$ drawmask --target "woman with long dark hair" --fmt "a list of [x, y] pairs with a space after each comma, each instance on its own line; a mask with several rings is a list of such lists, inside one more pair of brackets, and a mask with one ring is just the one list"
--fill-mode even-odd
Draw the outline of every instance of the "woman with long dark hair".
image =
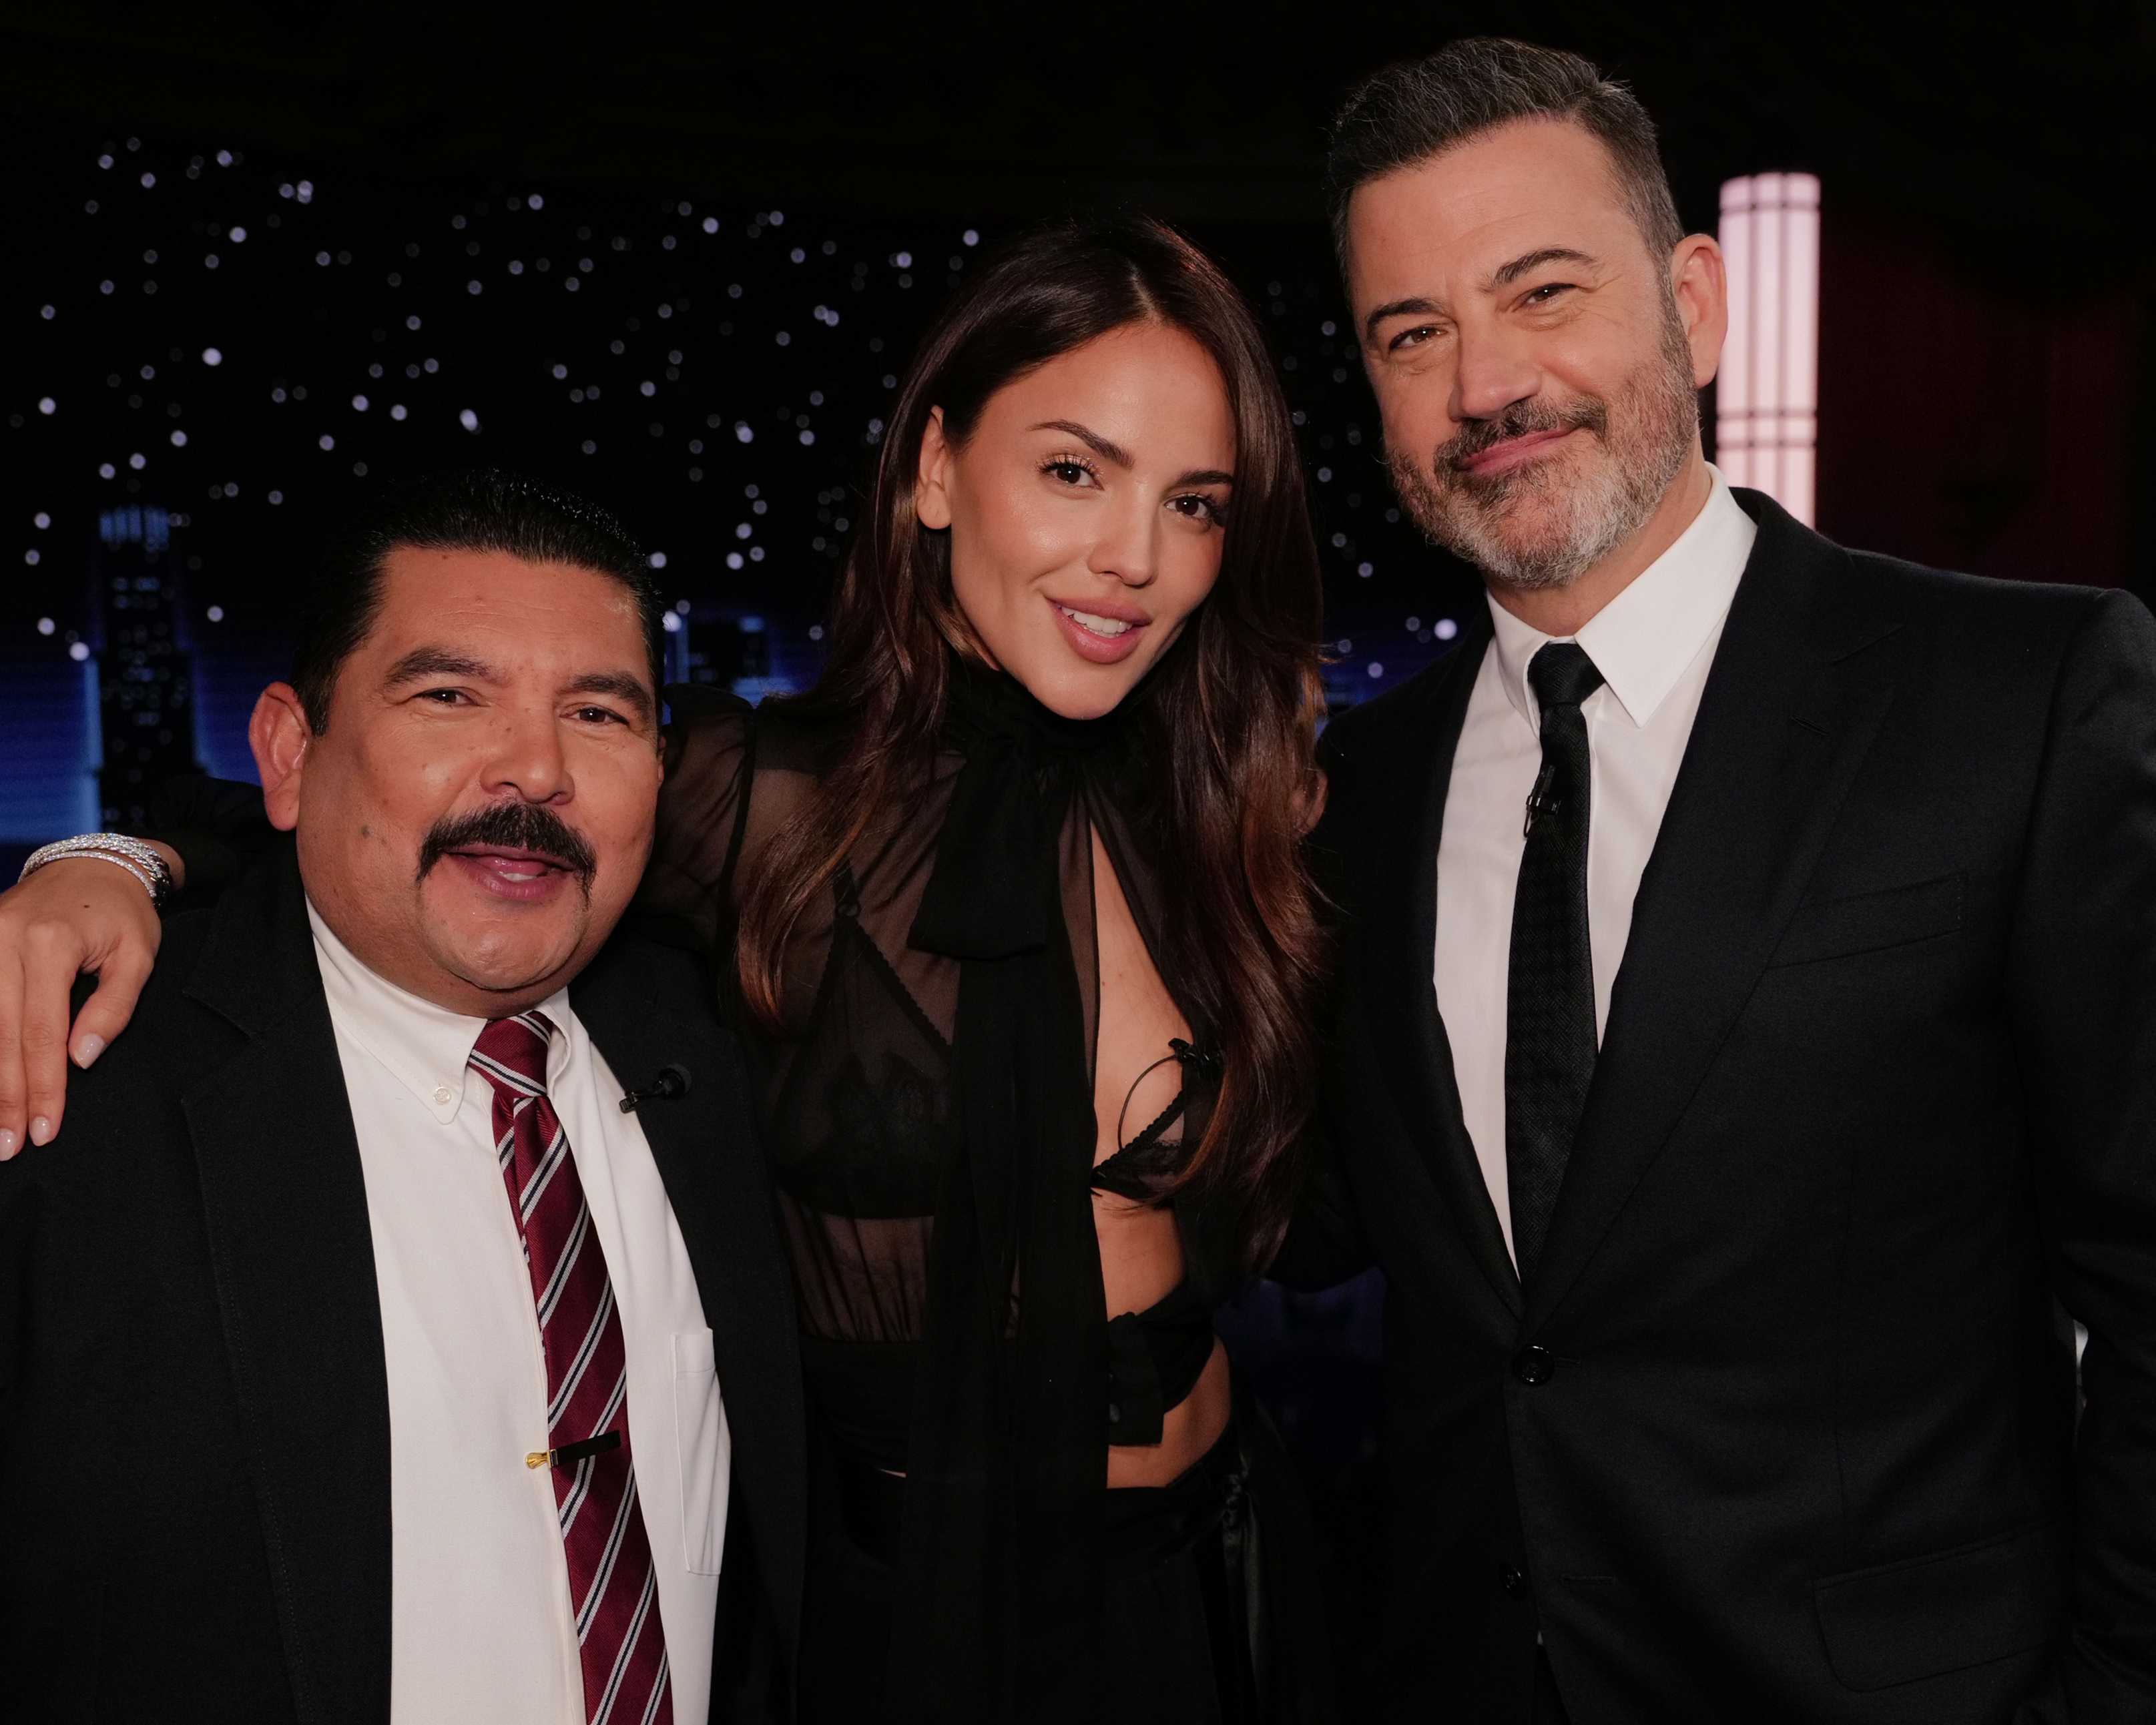
[[947, 1721], [1292, 1717], [1312, 1680], [1285, 1651], [1308, 1627], [1279, 1600], [1284, 1506], [1251, 1487], [1281, 1473], [1254, 1420], [1239, 1420], [1211, 1310], [1268, 1257], [1286, 1221], [1314, 1075], [1309, 1011], [1321, 945], [1299, 842], [1313, 809], [1320, 586], [1289, 415], [1253, 318], [1215, 266], [1165, 227], [1133, 221], [1050, 228], [1012, 248], [972, 283], [928, 335], [903, 387], [833, 612], [831, 658], [814, 691], [762, 706], [677, 694], [660, 836], [642, 903], [712, 954], [762, 1066], [765, 1123], [795, 1273], [809, 1398], [821, 1426], [801, 1670], [808, 1717]]
[[832, 614], [830, 659], [814, 690], [756, 708], [709, 688], [674, 688], [656, 844], [639, 903], [645, 927], [708, 957], [725, 1013], [750, 1050], [793, 1277], [814, 1446], [797, 1716], [812, 1725], [1302, 1722], [1327, 1717], [1322, 1624], [1286, 1461], [1231, 1380], [1211, 1313], [1270, 1257], [1287, 1223], [1315, 1077], [1312, 1010], [1322, 944], [1301, 845], [1322, 793], [1313, 764], [1321, 593], [1290, 417], [1254, 319], [1219, 270], [1171, 229], [1137, 219], [1058, 224], [1019, 242], [972, 280], [927, 335], [902, 389]]

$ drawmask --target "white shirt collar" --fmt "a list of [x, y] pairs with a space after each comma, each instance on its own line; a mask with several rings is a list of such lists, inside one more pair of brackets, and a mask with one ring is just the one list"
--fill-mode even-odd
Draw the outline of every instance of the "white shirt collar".
[[[1757, 534], [1756, 525], [1737, 503], [1721, 472], [1710, 465], [1712, 489], [1699, 514], [1665, 552], [1583, 627], [1573, 638], [1602, 673], [1611, 695], [1634, 726], [1644, 727], [1722, 621], [1737, 590]], [[1541, 647], [1557, 638], [1540, 632], [1486, 595], [1493, 620], [1496, 645], [1507, 699], [1531, 728], [1538, 728], [1538, 712], [1527, 678], [1528, 664]]]
[[[328, 1004], [336, 1025], [410, 1090], [417, 1099], [444, 1124], [455, 1118], [471, 1077], [469, 1055], [489, 1021], [453, 1012], [401, 989], [362, 964], [337, 937], [310, 900], [307, 909]], [[568, 1024], [567, 990], [561, 990], [538, 1006], [559, 1027]], [[563, 1038], [555, 1037], [550, 1052], [550, 1079], [564, 1052]], [[482, 1082], [479, 1100], [491, 1107], [491, 1089]]]

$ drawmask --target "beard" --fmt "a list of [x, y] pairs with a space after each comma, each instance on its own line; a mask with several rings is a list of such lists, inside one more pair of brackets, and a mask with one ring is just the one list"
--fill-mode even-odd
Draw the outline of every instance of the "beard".
[[[1492, 418], [1466, 422], [1424, 463], [1389, 448], [1388, 463], [1404, 504], [1429, 539], [1473, 563], [1491, 581], [1521, 591], [1567, 588], [1647, 521], [1681, 470], [1698, 431], [1698, 402], [1688, 344], [1671, 305], [1655, 355], [1606, 399], [1583, 394], [1558, 402], [1536, 397], [1513, 402]], [[1508, 438], [1550, 431], [1584, 431], [1594, 444], [1567, 458], [1532, 461], [1501, 473], [1477, 476], [1462, 463]]]

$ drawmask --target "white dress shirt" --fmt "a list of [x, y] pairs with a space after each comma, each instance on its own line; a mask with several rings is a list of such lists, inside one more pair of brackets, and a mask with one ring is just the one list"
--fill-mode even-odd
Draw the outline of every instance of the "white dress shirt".
[[[1635, 898], [1672, 791], [1725, 620], [1757, 533], [1717, 470], [1702, 512], [1669, 548], [1573, 637], [1606, 679], [1583, 705], [1592, 764], [1588, 903], [1599, 1040], [1628, 937]], [[1465, 1119], [1510, 1251], [1512, 1230], [1506, 1153], [1505, 1073], [1510, 944], [1517, 881], [1525, 843], [1524, 807], [1540, 768], [1539, 708], [1527, 675], [1532, 656], [1552, 640], [1489, 600], [1496, 632], [1478, 668], [1452, 768], [1438, 857], [1435, 990], [1451, 1047]]]
[[[465, 1063], [485, 1021], [449, 1012], [400, 990], [359, 963], [310, 905], [310, 915], [363, 1166], [385, 1349], [390, 1416], [393, 1556], [392, 1720], [394, 1725], [583, 1725], [586, 1714], [569, 1585], [550, 1471], [526, 1467], [526, 1455], [548, 1447], [547, 1376], [531, 1284], [492, 1139], [492, 1087]], [[629, 1415], [639, 1497], [652, 1552], [677, 1722], [705, 1720], [731, 1454], [709, 1332], [685, 1247], [639, 1123], [617, 1107], [624, 1093], [561, 991], [539, 1007], [556, 1027], [548, 1056], [547, 1089], [565, 1129], [617, 1298], [626, 1350]]]

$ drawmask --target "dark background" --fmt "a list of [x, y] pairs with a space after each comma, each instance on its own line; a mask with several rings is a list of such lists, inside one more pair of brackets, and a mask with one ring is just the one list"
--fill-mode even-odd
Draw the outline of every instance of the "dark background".
[[[2143, 407], [2156, 392], [2156, 160], [2147, 117], [2156, 74], [2156, 3], [2019, 9], [2004, 23], [1974, 8], [1495, 5], [820, 6], [90, 4], [0, 9], [0, 851], [100, 820], [94, 673], [124, 675], [110, 581], [151, 566], [100, 540], [100, 516], [132, 504], [170, 511], [172, 540], [155, 566], [176, 751], [227, 775], [248, 775], [241, 728], [257, 689], [281, 671], [292, 593], [325, 521], [388, 478], [478, 460], [535, 471], [614, 508], [656, 554], [680, 617], [676, 670], [777, 688], [814, 675], [821, 612], [895, 377], [925, 320], [987, 245], [1041, 214], [1122, 204], [1173, 218], [1222, 258], [1264, 316], [1303, 428], [1327, 570], [1333, 701], [1356, 699], [1426, 664], [1477, 592], [1472, 576], [1400, 525], [1376, 456], [1374, 412], [1344, 335], [1317, 176], [1326, 116], [1359, 74], [1458, 34], [1497, 30], [1577, 49], [1634, 84], [1655, 114], [1686, 221], [1711, 230], [1722, 179], [1768, 168], [1815, 171], [1824, 182], [1818, 525], [1844, 541], [1993, 575], [2156, 589], [2156, 449]], [[1351, 1682], [1376, 1585], [1383, 1515], [1374, 1492], [1378, 1289], [1369, 1282], [1316, 1300], [1261, 1290], [1224, 1327], [1301, 1457], [1317, 1500]]]
[[2148, 503], [2156, 449], [2130, 405], [2148, 395], [2156, 159], [2145, 115], [2156, 59], [2156, 3], [2055, 6], [1995, 27], [1966, 9], [1424, 5], [1408, 18], [1377, 5], [799, 7], [90, 4], [0, 9], [0, 673], [18, 687], [0, 776], [0, 842], [36, 840], [78, 823], [88, 737], [71, 645], [106, 646], [86, 566], [100, 511], [132, 500], [170, 509], [204, 764], [244, 772], [244, 712], [281, 658], [290, 591], [324, 522], [371, 486], [412, 468], [480, 459], [538, 471], [613, 505], [660, 554], [706, 673], [803, 680], [880, 407], [918, 330], [978, 248], [1041, 213], [1118, 203], [1169, 216], [1216, 251], [1264, 312], [1306, 433], [1330, 590], [1335, 702], [1373, 692], [1429, 661], [1475, 584], [1396, 520], [1320, 220], [1322, 126], [1343, 90], [1372, 65], [1476, 29], [1511, 29], [1578, 49], [1634, 83], [1662, 124], [1666, 155], [1687, 221], [1711, 228], [1722, 179], [1766, 167], [1812, 169], [1825, 182], [1818, 522], [1846, 541], [1986, 573], [2148, 587], [2156, 576]]

